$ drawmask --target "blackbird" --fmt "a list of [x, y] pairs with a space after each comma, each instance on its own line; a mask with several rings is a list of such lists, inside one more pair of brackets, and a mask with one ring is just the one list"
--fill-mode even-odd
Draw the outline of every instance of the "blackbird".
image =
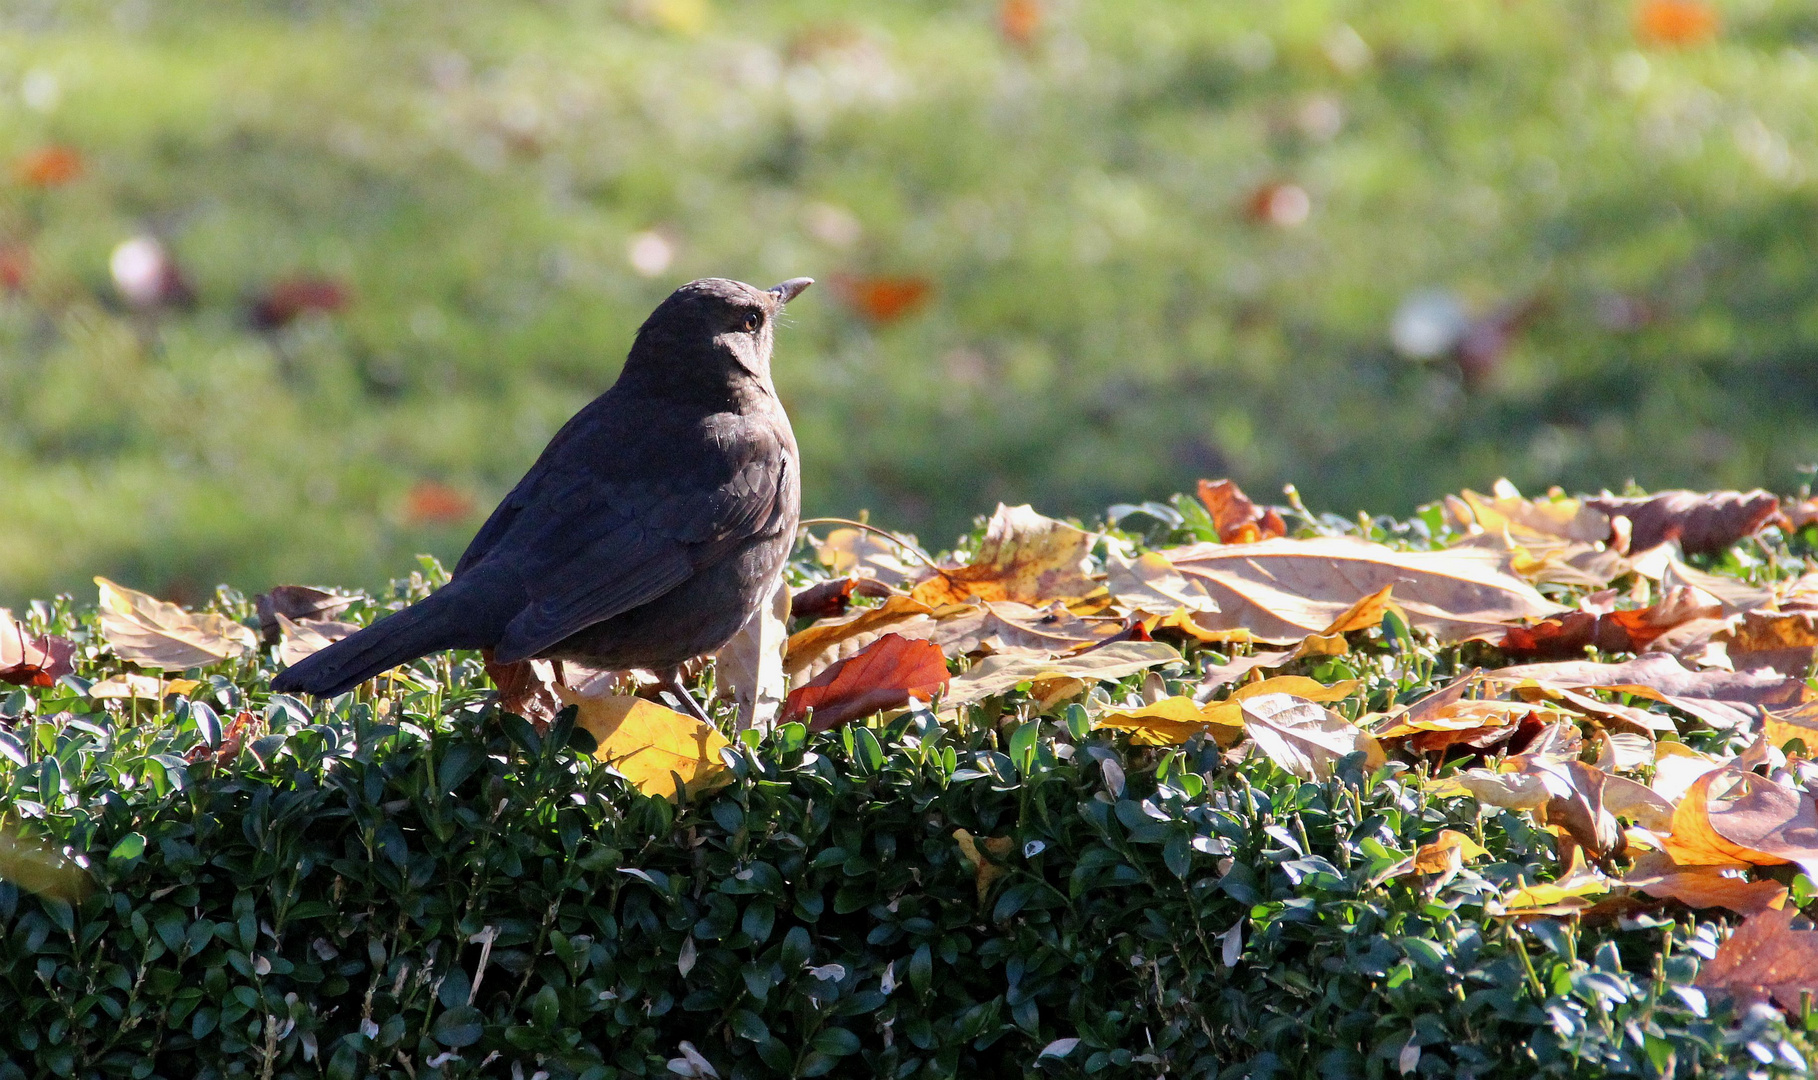
[[445, 649], [490, 649], [497, 663], [544, 657], [608, 669], [643, 669], [656, 673], [691, 712], [701, 711], [680, 685], [679, 664], [727, 645], [772, 590], [794, 540], [799, 515], [800, 475], [796, 440], [772, 382], [770, 367], [776, 318], [812, 280], [797, 277], [765, 291], [736, 281], [709, 278], [685, 284], [664, 300], [640, 327], [617, 383], [571, 418], [474, 537], [447, 584], [423, 600], [313, 654], [272, 679], [273, 690], [333, 696], [410, 659]]

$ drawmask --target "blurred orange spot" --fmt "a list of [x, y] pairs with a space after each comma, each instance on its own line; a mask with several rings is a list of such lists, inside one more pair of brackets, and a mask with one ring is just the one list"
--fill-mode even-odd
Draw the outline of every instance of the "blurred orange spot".
[[1714, 37], [1718, 29], [1718, 18], [1714, 9], [1700, 0], [1644, 0], [1637, 11], [1637, 36], [1645, 42], [1658, 45], [1675, 46], [1693, 45]]
[[460, 523], [470, 518], [475, 509], [472, 499], [462, 492], [443, 484], [431, 481], [420, 481], [409, 490], [405, 506], [405, 518], [410, 525], [443, 525]]
[[75, 149], [65, 146], [53, 145], [32, 150], [19, 159], [16, 165], [16, 172], [20, 181], [28, 186], [43, 188], [53, 188], [72, 182], [81, 176], [84, 170], [84, 159]]
[[1002, 0], [999, 11], [1000, 28], [1005, 38], [1020, 46], [1029, 46], [1040, 29], [1044, 13], [1041, 0]]
[[23, 244], [9, 243], [0, 243], [0, 290], [11, 292], [19, 292], [23, 291], [29, 278], [31, 268], [29, 251]]
[[919, 307], [929, 299], [933, 291], [933, 284], [924, 278], [904, 276], [861, 277], [850, 275], [834, 275], [830, 282], [831, 289], [840, 300], [870, 321], [881, 324], [895, 321]]

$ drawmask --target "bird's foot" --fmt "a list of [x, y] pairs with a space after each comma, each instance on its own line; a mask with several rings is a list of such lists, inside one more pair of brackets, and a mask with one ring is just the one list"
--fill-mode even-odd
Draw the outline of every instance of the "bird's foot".
[[712, 725], [711, 718], [689, 692], [682, 679], [679, 668], [671, 668], [656, 673], [660, 692], [674, 701], [679, 710], [707, 724]]

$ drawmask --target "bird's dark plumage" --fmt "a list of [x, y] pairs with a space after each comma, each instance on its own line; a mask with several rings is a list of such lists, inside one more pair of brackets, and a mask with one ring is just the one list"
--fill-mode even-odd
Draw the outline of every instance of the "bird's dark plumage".
[[796, 443], [769, 375], [774, 322], [785, 304], [811, 282], [797, 278], [766, 291], [725, 279], [705, 279], [683, 286], [666, 299], [641, 326], [617, 383], [569, 420], [475, 536], [446, 586], [427, 598], [297, 663], [272, 680], [273, 690], [334, 696], [406, 660], [448, 648], [491, 648], [500, 663], [536, 657], [574, 660], [597, 668], [662, 670], [725, 646], [769, 593], [792, 544], [799, 516], [800, 474]]

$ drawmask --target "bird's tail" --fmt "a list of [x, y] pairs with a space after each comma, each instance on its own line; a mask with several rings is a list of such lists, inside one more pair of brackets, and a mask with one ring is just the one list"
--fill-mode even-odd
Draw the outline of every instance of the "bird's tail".
[[429, 653], [451, 648], [471, 647], [475, 644], [467, 640], [476, 628], [462, 624], [461, 583], [451, 583], [424, 600], [391, 615], [311, 655], [277, 675], [270, 684], [274, 692], [302, 692], [325, 697], [336, 696], [393, 667]]

